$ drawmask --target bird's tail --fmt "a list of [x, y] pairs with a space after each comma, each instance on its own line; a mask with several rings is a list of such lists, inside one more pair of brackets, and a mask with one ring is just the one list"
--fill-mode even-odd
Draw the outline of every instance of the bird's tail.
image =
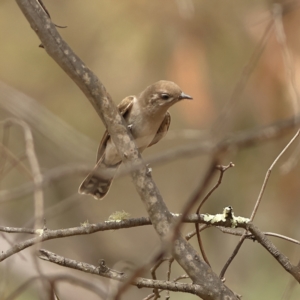
[[[115, 174], [121, 162], [115, 165], [109, 167], [103, 164], [103, 162], [98, 162], [92, 171], [83, 181], [80, 185], [78, 191], [81, 194], [85, 194], [92, 195], [96, 200], [100, 200], [105, 197], [109, 190]], [[101, 169], [104, 170], [101, 175]]]

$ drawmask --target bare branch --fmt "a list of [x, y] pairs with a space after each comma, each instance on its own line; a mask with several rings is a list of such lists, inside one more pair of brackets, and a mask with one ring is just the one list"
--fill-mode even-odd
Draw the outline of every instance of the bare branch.
[[[214, 187], [211, 189], [203, 199], [199, 205], [196, 211], [196, 214], [200, 215], [199, 214], [201, 208], [214, 191], [218, 188], [222, 181], [223, 175], [226, 170], [232, 167], [234, 167], [234, 165], [231, 161], [230, 164], [226, 166], [217, 165], [216, 168], [217, 169], [220, 171], [220, 175], [218, 180]], [[210, 266], [210, 264], [207, 256], [205, 252], [203, 244], [200, 236], [200, 232], [199, 223], [195, 223], [195, 228], [198, 242], [199, 246], [202, 256], [206, 263]]]
[[[43, 46], [47, 52], [74, 81], [87, 97], [106, 126], [117, 149], [124, 162], [134, 166], [138, 165], [139, 169], [132, 172], [133, 181], [138, 192], [146, 208], [155, 229], [160, 238], [164, 240], [170, 231], [173, 223], [173, 218], [165, 204], [153, 180], [141, 158], [140, 154], [124, 121], [103, 85], [99, 80], [85, 65], [80, 59], [64, 41], [47, 15], [35, 0], [15, 0], [33, 29], [41, 40]], [[180, 235], [176, 239], [174, 256], [183, 269], [190, 275], [193, 282], [206, 286], [203, 290], [203, 299], [211, 299], [227, 295], [228, 299], [236, 299], [235, 295], [226, 287], [203, 261], [198, 256], [196, 252], [188, 242]], [[186, 253], [182, 253], [182, 251], [177, 251], [179, 245], [183, 245]], [[207, 283], [208, 273], [212, 279], [208, 287]], [[193, 256], [193, 261], [188, 258]]]
[[35, 229], [25, 228], [10, 227], [4, 226], [0, 226], [0, 230], [1, 232], [12, 233], [21, 233], [32, 234], [36, 234], [36, 230]]
[[[300, 245], [300, 241], [281, 234], [270, 232], [263, 232], [264, 235], [279, 238], [285, 240], [289, 242], [294, 243]], [[243, 234], [244, 233], [240, 230], [235, 229], [231, 228], [227, 228], [218, 226], [215, 227], [217, 228], [224, 233], [233, 235], [238, 236], [242, 236]], [[254, 236], [249, 233], [248, 233], [246, 237], [248, 239], [255, 240]]]
[[[300, 130], [297, 131], [297, 132], [286, 146], [275, 159], [271, 165], [267, 172], [261, 189], [257, 200], [251, 215], [250, 219], [252, 222], [258, 209], [260, 203], [269, 178], [272, 170], [274, 166], [280, 158], [285, 152], [288, 148], [295, 140], [299, 135], [300, 134]], [[247, 231], [245, 231], [241, 237], [238, 244], [229, 258], [221, 271], [220, 276], [220, 278], [223, 278], [227, 269], [237, 254], [247, 236]]]
[[276, 237], [287, 241], [293, 243], [300, 245], [300, 241], [295, 239], [293, 239], [289, 237], [276, 233], [270, 232], [264, 232], [263, 234], [267, 236]]
[[[157, 279], [156, 275], [156, 271], [164, 261], [168, 261], [169, 260], [168, 258], [164, 258], [162, 259], [155, 264], [150, 270], [152, 278], [152, 279], [156, 280]], [[159, 297], [159, 291], [156, 287], [153, 291], [155, 295], [155, 297]], [[169, 278], [168, 279], [169, 281]]]
[[[88, 273], [120, 281], [124, 281], [128, 278], [127, 275], [121, 272], [111, 269], [106, 266], [105, 268], [74, 260], [64, 257], [58, 255], [45, 249], [41, 249], [40, 252], [39, 258], [62, 266], [74, 269]], [[199, 285], [186, 283], [180, 283], [171, 281], [167, 281], [155, 280], [143, 278], [136, 278], [131, 284], [136, 286], [139, 288], [155, 288], [177, 292], [185, 292], [193, 294], [200, 296], [203, 292], [203, 288]]]
[[253, 224], [249, 223], [247, 228], [253, 235], [258, 242], [271, 254], [284, 269], [288, 272], [300, 283], [300, 265], [295, 266], [291, 264], [287, 257], [281, 253], [269, 239]]
[[295, 135], [294, 135], [290, 141], [280, 153], [271, 165], [266, 174], [262, 187], [257, 200], [254, 208], [250, 218], [251, 220], [252, 222], [258, 209], [260, 203], [269, 178], [271, 174], [273, 168], [278, 161], [281, 157], [300, 134], [300, 130], [299, 129]]
[[34, 196], [35, 218], [35, 229], [42, 227], [42, 221], [44, 213], [44, 200], [42, 187], [43, 178], [40, 169], [37, 157], [35, 152], [33, 138], [31, 130], [29, 126], [24, 121], [16, 119], [10, 118], [3, 122], [5, 127], [11, 124], [16, 124], [21, 127], [24, 133], [26, 155], [28, 159], [30, 166], [33, 179], [34, 187]]
[[[162, 250], [154, 255], [148, 264], [136, 270], [135, 274], [125, 280], [116, 295], [116, 299], [129, 285], [135, 283], [139, 288], [136, 277], [151, 263], [155, 262], [169, 251], [173, 250], [175, 258], [194, 283], [191, 287], [191, 292], [205, 299], [237, 299], [238, 297], [224, 285], [212, 271], [201, 259], [193, 248], [180, 233], [181, 224], [198, 198], [206, 188], [213, 174], [212, 168], [209, 169], [197, 194], [191, 197], [184, 209], [183, 214], [177, 218], [170, 213], [135, 145], [130, 133], [102, 83], [97, 78], [72, 51], [59, 34], [43, 8], [38, 5], [36, 0], [16, 0], [31, 26], [41, 40], [43, 47], [48, 53], [74, 81], [88, 98], [107, 128], [118, 151], [124, 162], [132, 166], [131, 171], [133, 180], [137, 190], [148, 212], [151, 222], [162, 241]], [[275, 127], [273, 131], [264, 130], [257, 132], [252, 136], [224, 140], [220, 143], [207, 143], [194, 145], [190, 148], [180, 149], [176, 153], [176, 158], [184, 153], [209, 152], [217, 158], [220, 152], [228, 151], [232, 146], [243, 147], [256, 142], [276, 137], [283, 133], [287, 129], [300, 122], [300, 116], [287, 123]], [[42, 232], [40, 236], [15, 245], [4, 253], [0, 254], [0, 261], [34, 244], [50, 239], [59, 238], [76, 234], [90, 234], [99, 230], [98, 224], [94, 226], [85, 226], [56, 231], [46, 230]], [[250, 224], [237, 224], [252, 233], [259, 242], [275, 257], [281, 265], [299, 281], [299, 270], [289, 262], [261, 232]], [[44, 180], [39, 171], [37, 161], [31, 160], [31, 166], [35, 177], [35, 188], [27, 187], [27, 191], [31, 189], [35, 191], [35, 199], [41, 199], [41, 194], [38, 194], [49, 178]], [[258, 60], [267, 38], [264, 38], [253, 61], [248, 70], [245, 69], [246, 75], [241, 78], [241, 89]], [[203, 223], [218, 226], [232, 226], [232, 216], [218, 222], [210, 222], [207, 215], [199, 215], [197, 221], [203, 218]], [[81, 263], [64, 258], [57, 263], [58, 256], [43, 252], [43, 259], [52, 260], [56, 263], [65, 265], [67, 260], [74, 269], [74, 264]], [[164, 289], [163, 283], [151, 281], [147, 282], [143, 281], [144, 286], [148, 285], [157, 289]], [[105, 274], [113, 271], [104, 265], [93, 267]], [[6, 193], [7, 197], [1, 198], [7, 200], [12, 194]], [[103, 223], [102, 228], [106, 228], [107, 223]], [[178, 286], [174, 285], [174, 290], [178, 291]], [[185, 293], [190, 286], [185, 286]], [[31, 148], [31, 159], [34, 152]], [[125, 220], [114, 224], [118, 224], [129, 220]], [[174, 155], [167, 159], [174, 159]], [[270, 35], [268, 30], [265, 35]], [[162, 159], [162, 155], [156, 162]], [[254, 208], [253, 217], [256, 213]], [[166, 288], [170, 289], [169, 283]], [[116, 225], [108, 224], [112, 227]]]
[[[86, 224], [83, 226], [64, 229], [53, 230], [47, 229], [43, 231], [41, 230], [35, 230], [28, 228], [18, 228], [1, 226], [0, 231], [8, 233], [21, 233], [41, 235], [42, 236], [35, 237], [16, 244], [10, 249], [0, 254], [0, 261], [4, 260], [12, 255], [21, 251], [35, 244], [48, 240], [73, 236], [79, 235], [92, 234], [101, 231], [124, 229], [142, 226], [151, 225], [150, 219], [146, 217], [139, 218], [135, 218], [119, 221], [107, 221], [95, 224]], [[208, 214], [191, 214], [184, 219], [183, 222], [188, 223], [198, 223], [206, 224], [205, 226], [225, 227], [232, 228], [232, 224], [229, 220], [220, 220], [212, 222], [213, 221], [207, 219]], [[245, 228], [245, 225], [241, 224], [236, 224], [236, 227]], [[286, 237], [286, 240], [291, 240], [289, 241], [298, 243], [296, 240]], [[181, 220], [181, 215], [177, 214], [173, 217]], [[281, 237], [280, 235], [269, 233], [265, 233], [274, 236]], [[191, 236], [186, 236], [187, 240], [191, 238]], [[232, 229], [228, 232], [232, 235]], [[228, 233], [227, 231], [223, 229], [224, 232]], [[205, 228], [207, 227], [202, 227], [201, 230]]]
[[220, 175], [218, 180], [214, 187], [211, 189], [203, 199], [199, 205], [197, 209], [196, 214], [199, 214], [200, 210], [206, 201], [211, 195], [220, 185], [222, 182], [223, 176], [227, 169], [234, 167], [234, 165], [231, 161], [227, 166], [219, 165], [216, 166], [216, 169], [220, 171]]
[[231, 254], [229, 258], [226, 262], [220, 273], [219, 277], [222, 279], [224, 279], [225, 274], [229, 266], [237, 254], [241, 247], [243, 243], [246, 238], [246, 232], [244, 232], [244, 233], [241, 237], [238, 243], [234, 249], [233, 253]]
[[[173, 280], [173, 282], [176, 282], [182, 279], [186, 279], [190, 278], [188, 276], [184, 274]], [[150, 294], [146, 297], [142, 299], [145, 300], [149, 300], [153, 298], [156, 299], [153, 297], [157, 297], [157, 294], [153, 293], [151, 294]], [[167, 292], [166, 298], [164, 299], [170, 299], [169, 293], [168, 289], [166, 292]], [[158, 289], [158, 293], [160, 293], [164, 290]], [[160, 296], [161, 295], [158, 295], [158, 299]]]

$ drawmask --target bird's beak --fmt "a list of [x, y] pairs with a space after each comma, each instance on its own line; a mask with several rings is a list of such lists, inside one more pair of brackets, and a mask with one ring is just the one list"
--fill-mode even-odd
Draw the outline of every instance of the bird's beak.
[[186, 99], [190, 100], [194, 99], [190, 96], [182, 92], [179, 97], [179, 100]]

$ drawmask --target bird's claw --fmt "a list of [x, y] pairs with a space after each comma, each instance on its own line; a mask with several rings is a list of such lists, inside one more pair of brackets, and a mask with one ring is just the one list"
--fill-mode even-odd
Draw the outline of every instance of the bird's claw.
[[151, 175], [152, 171], [152, 168], [148, 166], [150, 165], [148, 164], [147, 163], [146, 168], [147, 168], [146, 173], [148, 176]]

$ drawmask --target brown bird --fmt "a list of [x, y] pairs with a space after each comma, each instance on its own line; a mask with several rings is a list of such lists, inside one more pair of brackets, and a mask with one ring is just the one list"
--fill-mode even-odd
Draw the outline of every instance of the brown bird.
[[[149, 86], [141, 93], [137, 96], [129, 96], [122, 100], [118, 107], [120, 113], [124, 118], [135, 140], [136, 145], [140, 152], [160, 141], [166, 134], [170, 125], [171, 117], [168, 109], [177, 102], [183, 99], [192, 99], [192, 97], [183, 93], [178, 85], [173, 82], [161, 80]], [[106, 130], [98, 148], [97, 157], [97, 164], [89, 175], [84, 179], [79, 188], [79, 193], [92, 195], [96, 199], [102, 199], [108, 192], [113, 179], [114, 175], [122, 161], [108, 131]], [[103, 176], [98, 174], [101, 170], [110, 172], [103, 172]]]

